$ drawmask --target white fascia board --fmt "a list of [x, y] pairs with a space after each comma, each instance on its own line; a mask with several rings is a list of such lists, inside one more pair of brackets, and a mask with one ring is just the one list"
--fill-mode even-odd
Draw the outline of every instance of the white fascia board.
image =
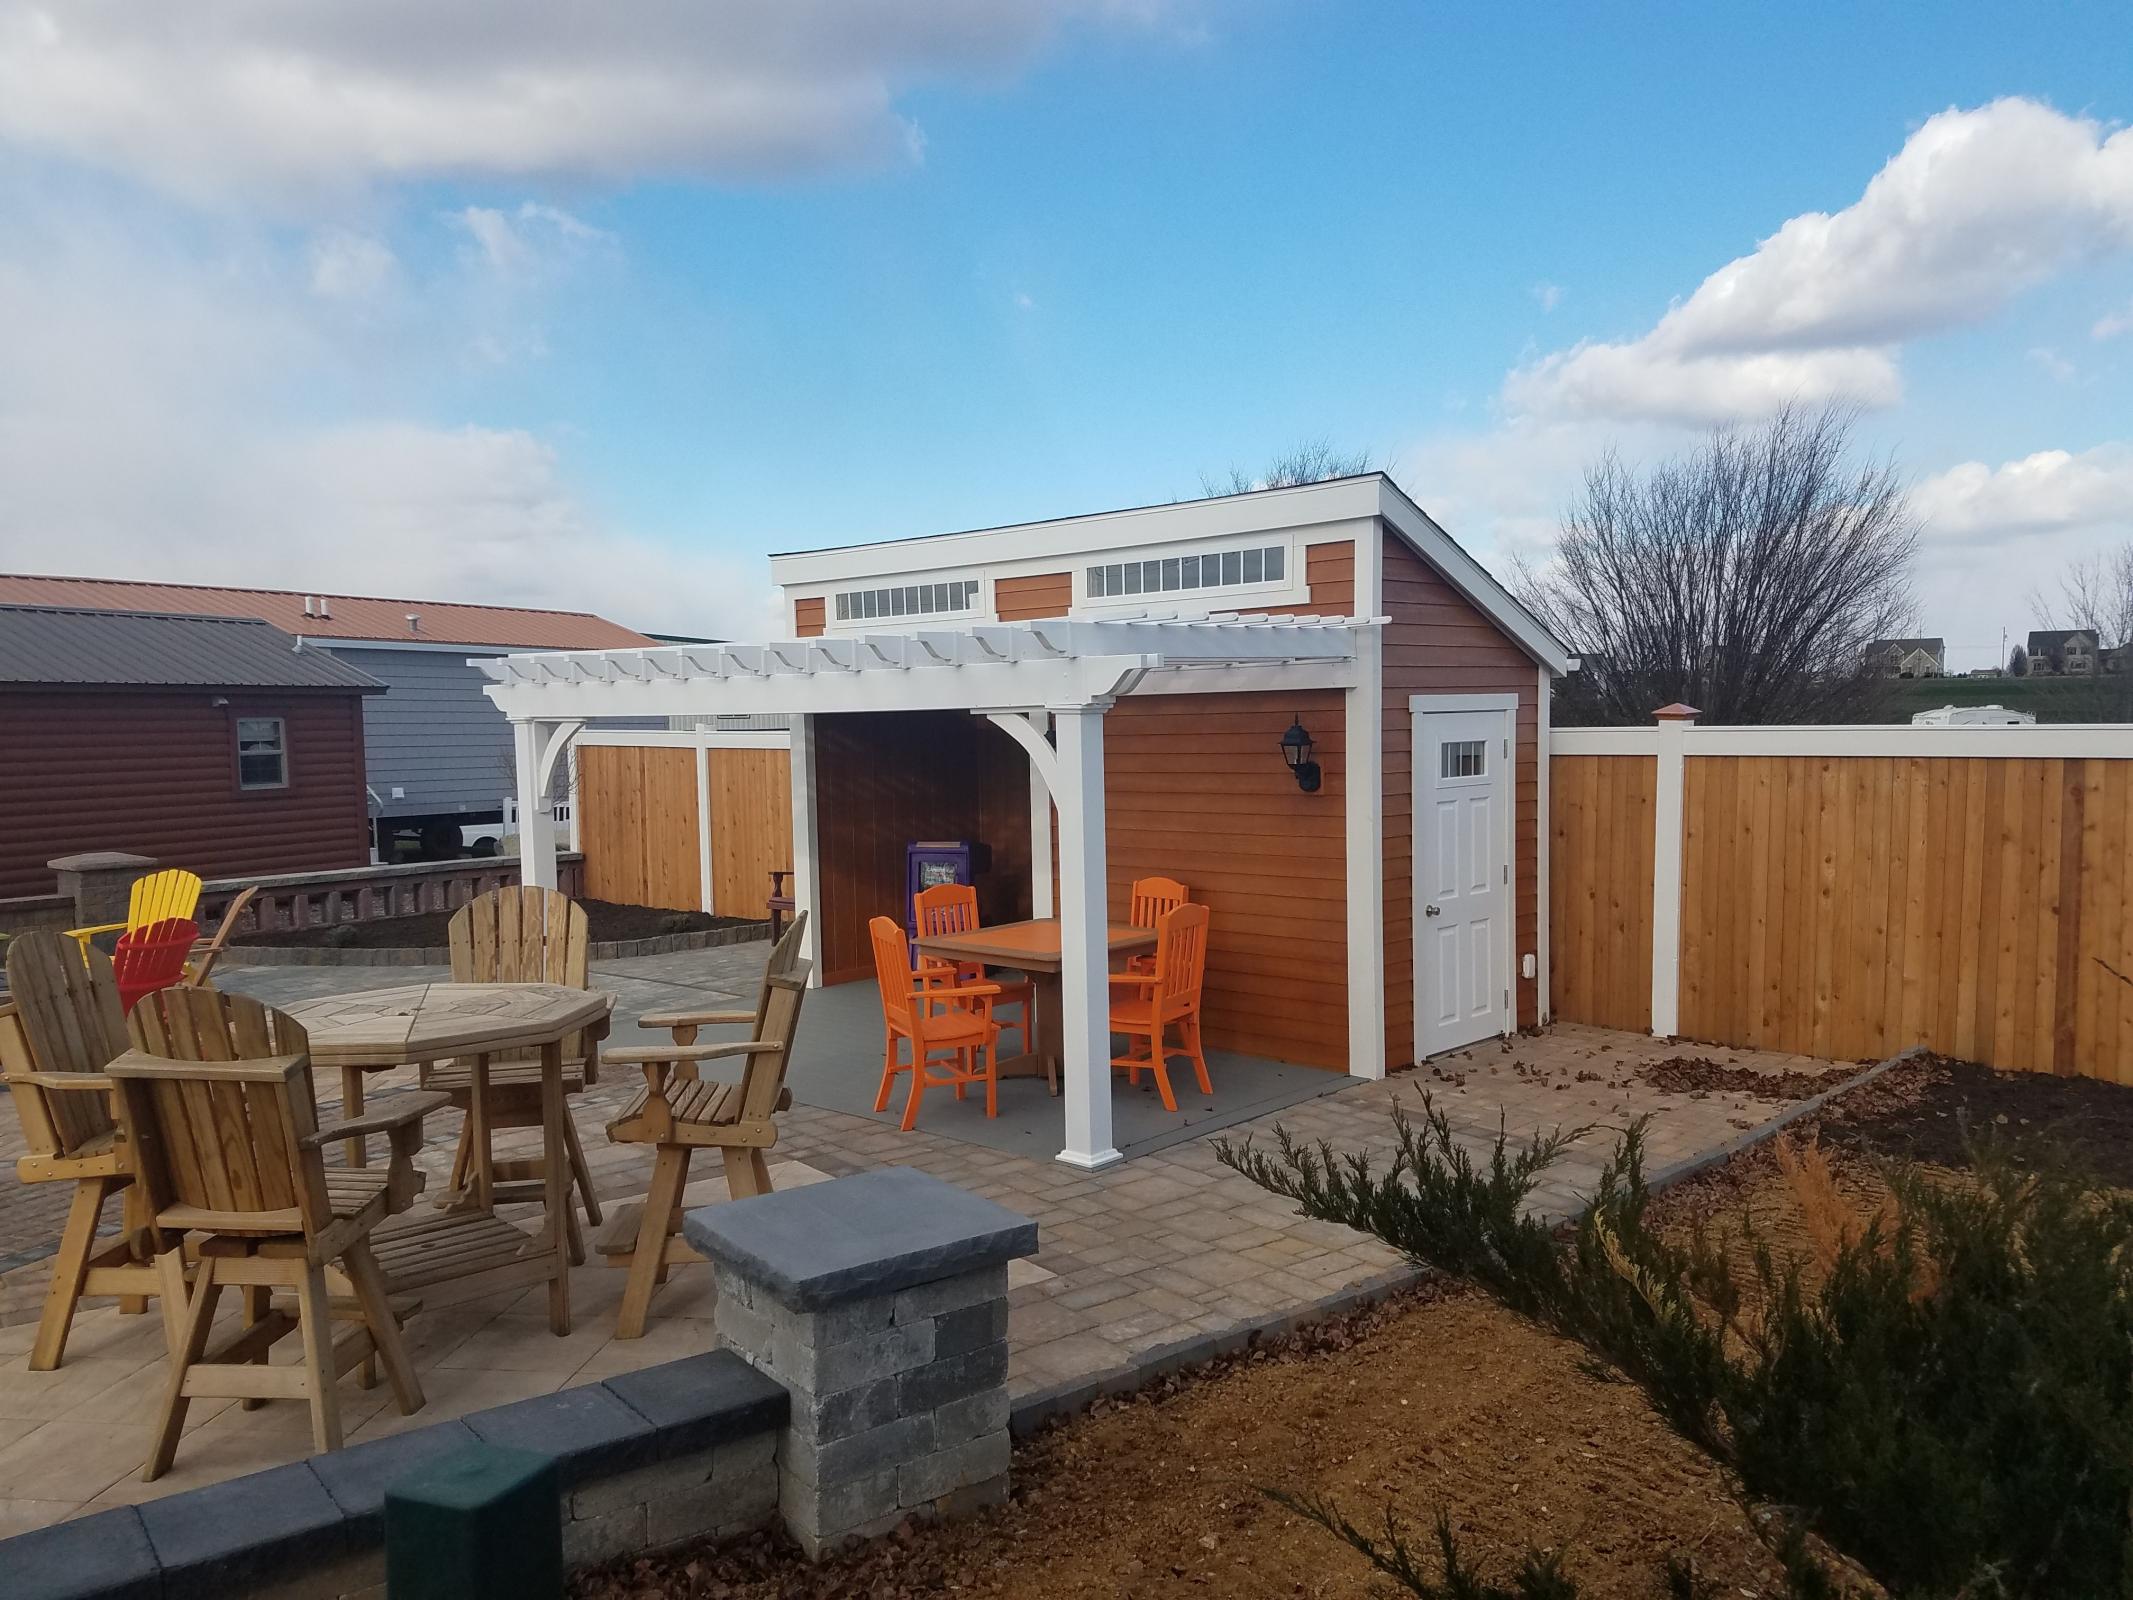
[[[902, 577], [979, 568], [997, 576], [1056, 571], [1062, 559], [1197, 540], [1220, 540], [1244, 535], [1307, 532], [1307, 543], [1366, 534], [1369, 520], [1379, 515], [1380, 478], [1373, 475], [1268, 491], [963, 532], [771, 556], [772, 580], [794, 594], [804, 596], [811, 586], [842, 585], [870, 578]], [[1355, 524], [1347, 534], [1328, 528], [1329, 524]]]
[[1559, 675], [1575, 670], [1577, 661], [1503, 585], [1460, 546], [1388, 478], [1377, 478], [1381, 499], [1378, 513], [1389, 527], [1534, 660]]

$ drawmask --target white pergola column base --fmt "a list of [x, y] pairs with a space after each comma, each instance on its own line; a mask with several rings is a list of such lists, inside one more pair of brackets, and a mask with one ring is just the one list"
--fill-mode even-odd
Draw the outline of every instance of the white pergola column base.
[[1081, 1169], [1097, 1169], [1123, 1159], [1113, 1142], [1109, 1026], [1108, 903], [1103, 742], [1104, 716], [1109, 700], [1053, 709], [1057, 756], [1062, 960], [1064, 1146], [1056, 1159]]

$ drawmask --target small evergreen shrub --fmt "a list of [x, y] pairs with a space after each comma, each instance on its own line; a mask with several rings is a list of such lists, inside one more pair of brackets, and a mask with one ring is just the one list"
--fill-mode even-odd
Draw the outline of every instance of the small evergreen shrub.
[[1220, 1141], [1222, 1161], [1313, 1216], [1371, 1232], [1420, 1262], [1483, 1287], [1511, 1308], [1572, 1337], [1640, 1387], [1670, 1425], [1732, 1469], [1745, 1496], [1792, 1512], [1777, 1521], [1793, 1594], [1841, 1593], [1805, 1554], [1799, 1530], [1809, 1527], [1899, 1596], [2124, 1596], [2133, 1593], [2128, 1514], [2133, 1494], [2133, 1202], [2055, 1159], [2016, 1165], [2002, 1149], [1978, 1148], [1969, 1181], [1950, 1184], [1902, 1167], [1888, 1173], [1892, 1200], [1871, 1215], [1847, 1212], [1818, 1156], [1787, 1152], [1787, 1172], [1808, 1218], [1815, 1260], [1782, 1259], [1756, 1241], [1744, 1267], [1705, 1231], [1675, 1242], [1648, 1226], [1640, 1123], [1621, 1137], [1589, 1209], [1567, 1241], [1524, 1211], [1537, 1178], [1587, 1129], [1553, 1131], [1514, 1152], [1501, 1129], [1486, 1164], [1470, 1157], [1426, 1092], [1420, 1124], [1396, 1109], [1397, 1153], [1388, 1169], [1277, 1133], [1275, 1152]]

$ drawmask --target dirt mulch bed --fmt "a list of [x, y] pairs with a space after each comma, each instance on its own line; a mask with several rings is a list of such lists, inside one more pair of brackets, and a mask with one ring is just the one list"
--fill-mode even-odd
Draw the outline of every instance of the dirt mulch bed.
[[[436, 911], [298, 930], [274, 929], [232, 936], [232, 945], [377, 949], [446, 947], [451, 912]], [[588, 915], [590, 940], [597, 943], [642, 939], [723, 928], [758, 920], [580, 899]]]
[[1669, 1553], [1688, 1552], [1726, 1595], [1777, 1595], [1776, 1572], [1714, 1465], [1668, 1429], [1630, 1385], [1590, 1377], [1575, 1345], [1543, 1333], [1478, 1295], [1427, 1289], [1228, 1363], [1224, 1371], [1171, 1380], [1030, 1440], [1016, 1450], [1012, 1503], [968, 1522], [904, 1530], [858, 1553], [814, 1567], [767, 1533], [714, 1549], [625, 1563], [578, 1577], [576, 1600], [770, 1600], [775, 1597], [967, 1595], [1031, 1600], [1062, 1595], [1370, 1597], [1391, 1592], [1358, 1555], [1258, 1492], [1258, 1485], [1330, 1495], [1357, 1523], [1378, 1528], [1389, 1505], [1426, 1548], [1440, 1507], [1451, 1515], [1467, 1558], [1504, 1578], [1527, 1546], [1568, 1546], [1567, 1567], [1587, 1597], [1654, 1597]]
[[1790, 1103], [1819, 1095], [1857, 1074], [1858, 1068], [1843, 1066], [1817, 1071], [1763, 1071], [1719, 1062], [1707, 1056], [1682, 1055], [1639, 1067], [1635, 1073], [1643, 1082], [1663, 1092], [1696, 1096], [1718, 1093], [1741, 1094], [1760, 1101]]

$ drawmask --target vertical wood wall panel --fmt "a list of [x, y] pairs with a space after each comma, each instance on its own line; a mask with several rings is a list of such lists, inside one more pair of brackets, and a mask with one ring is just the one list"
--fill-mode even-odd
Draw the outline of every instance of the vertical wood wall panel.
[[721, 915], [756, 917], [765, 915], [772, 871], [792, 868], [790, 764], [789, 750], [713, 748], [708, 753], [714, 906]]
[[1650, 1029], [1653, 843], [1656, 760], [1638, 756], [1566, 756], [1553, 759], [1550, 787], [1551, 873], [1551, 1009], [1555, 1018], [1643, 1032]]
[[580, 841], [585, 858], [585, 894], [594, 899], [679, 910], [700, 910], [701, 900], [695, 750], [686, 748], [588, 745], [578, 748]]
[[[2133, 1083], [2133, 989], [2111, 972], [2133, 973], [2133, 762], [2106, 759], [1692, 756], [1685, 763], [1680, 1021], [1686, 1038], [1844, 1060], [1879, 1058], [1916, 1045], [2007, 1069], [2052, 1071]], [[1652, 759], [1638, 756], [1556, 756], [1551, 781], [1553, 1000], [1560, 1018], [1639, 1030], [1649, 1028]]]

